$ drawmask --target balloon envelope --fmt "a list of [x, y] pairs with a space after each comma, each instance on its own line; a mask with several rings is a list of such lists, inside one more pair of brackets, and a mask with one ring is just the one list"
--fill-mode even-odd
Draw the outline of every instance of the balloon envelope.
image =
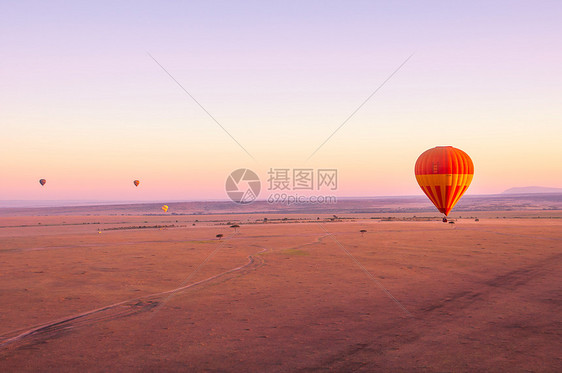
[[167, 212], [168, 208], [168, 206], [166, 205], [164, 205], [161, 207], [164, 212]]
[[133, 182], [135, 186], [138, 186], [140, 183], [140, 181], [138, 180], [134, 180]]
[[42, 186], [44, 186], [46, 182], [46, 179], [40, 179], [39, 182]]
[[417, 160], [415, 166], [415, 175], [418, 183], [423, 191], [436, 207], [441, 212], [447, 216], [458, 201], [468, 188], [472, 180], [474, 172], [473, 162], [465, 152], [451, 146], [440, 146], [428, 150], [421, 154]]

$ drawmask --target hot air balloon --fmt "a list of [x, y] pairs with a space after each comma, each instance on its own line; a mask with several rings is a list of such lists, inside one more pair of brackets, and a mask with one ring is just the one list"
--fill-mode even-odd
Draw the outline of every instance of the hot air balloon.
[[471, 158], [462, 150], [449, 146], [439, 146], [428, 150], [421, 154], [417, 160], [415, 166], [415, 175], [418, 183], [424, 192], [440, 212], [447, 216], [458, 201], [468, 188], [472, 180], [474, 172], [474, 167]]
[[134, 185], [138, 187], [138, 186], [140, 183], [140, 181], [139, 180], [135, 180], [133, 181]]
[[167, 212], [168, 208], [168, 206], [166, 205], [164, 205], [161, 207], [164, 212]]
[[39, 182], [42, 186], [44, 186], [46, 182], [46, 179], [40, 179]]

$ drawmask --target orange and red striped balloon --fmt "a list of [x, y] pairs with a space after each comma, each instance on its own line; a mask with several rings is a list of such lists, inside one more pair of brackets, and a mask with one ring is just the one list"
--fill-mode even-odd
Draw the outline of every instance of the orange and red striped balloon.
[[415, 173], [417, 181], [424, 192], [433, 203], [439, 211], [443, 213], [447, 216], [458, 201], [468, 188], [472, 180], [474, 172], [474, 167], [471, 158], [462, 150], [449, 146], [440, 146], [428, 150], [421, 154], [417, 160], [415, 166]]

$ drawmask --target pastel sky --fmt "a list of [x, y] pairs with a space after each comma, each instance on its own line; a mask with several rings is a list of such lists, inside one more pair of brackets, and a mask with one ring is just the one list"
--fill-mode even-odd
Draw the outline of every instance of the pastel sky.
[[[422, 194], [413, 175], [414, 162], [424, 150], [439, 145], [452, 145], [469, 153], [475, 164], [475, 176], [469, 194], [498, 193], [510, 187], [536, 185], [562, 188], [562, 3], [557, 1], [411, 1], [77, 1], [5, 1], [0, 3], [0, 124], [0, 199], [167, 200], [225, 199], [224, 183], [230, 171], [247, 166], [266, 180], [268, 168], [338, 168], [339, 181], [338, 196], [360, 196]], [[146, 53], [152, 54], [256, 159], [250, 158]], [[305, 159], [411, 54], [411, 59], [309, 160]], [[37, 181], [40, 177], [49, 180], [43, 189]], [[142, 180], [139, 189], [132, 185], [133, 178]]]

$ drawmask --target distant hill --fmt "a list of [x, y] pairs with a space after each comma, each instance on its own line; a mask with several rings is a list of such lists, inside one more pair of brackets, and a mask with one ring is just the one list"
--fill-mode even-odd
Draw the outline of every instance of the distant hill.
[[562, 193], [562, 188], [543, 187], [539, 186], [530, 186], [526, 187], [516, 187], [505, 190], [502, 194], [523, 194], [544, 193]]

